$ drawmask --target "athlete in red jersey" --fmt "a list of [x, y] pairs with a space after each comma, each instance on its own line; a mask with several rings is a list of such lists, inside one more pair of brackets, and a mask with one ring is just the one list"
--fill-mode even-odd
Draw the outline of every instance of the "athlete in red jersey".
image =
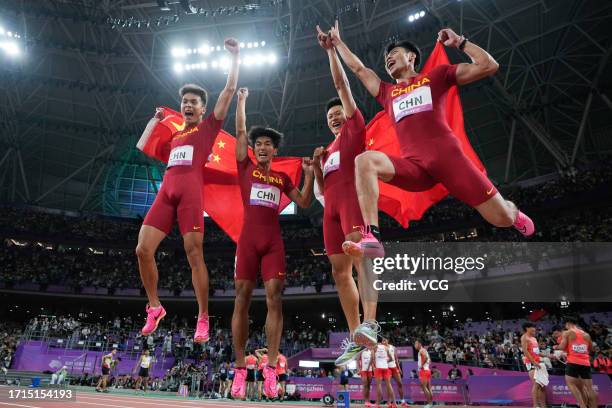
[[574, 396], [580, 408], [597, 408], [597, 395], [593, 388], [591, 372], [590, 353], [592, 349], [592, 341], [590, 335], [577, 326], [578, 319], [569, 316], [564, 318], [565, 330], [562, 335], [560, 344], [553, 348], [565, 351], [567, 355], [567, 361], [565, 375], [566, 384]]
[[540, 370], [546, 371], [546, 367], [540, 360], [540, 351], [537, 339], [535, 336], [536, 332], [536, 328], [534, 324], [530, 322], [525, 322], [523, 326], [524, 333], [521, 337], [521, 344], [523, 355], [523, 361], [525, 364], [532, 382], [532, 400], [534, 408], [546, 406], [546, 395], [545, 386], [538, 382], [539, 375], [535, 375], [538, 373], [542, 373]]
[[439, 31], [438, 40], [446, 45], [462, 50], [472, 59], [472, 63], [438, 66], [426, 75], [416, 73], [420, 60], [420, 53], [416, 46], [407, 41], [392, 43], [386, 47], [384, 67], [397, 84], [383, 82], [373, 70], [366, 68], [341, 40], [337, 22], [329, 34], [342, 59], [383, 107], [394, 123], [401, 149], [401, 157], [391, 157], [379, 151], [367, 151], [356, 157], [356, 187], [362, 214], [367, 227], [359, 245], [347, 240], [344, 247], [345, 252], [357, 256], [379, 257], [384, 256], [384, 250], [380, 241], [378, 226], [378, 179], [409, 191], [423, 191], [431, 188], [438, 183], [442, 183], [452, 195], [473, 207], [490, 223], [499, 227], [513, 226], [526, 236], [532, 235], [534, 231], [533, 222], [510, 202], [502, 198], [493, 185], [464, 154], [459, 143], [446, 122], [445, 102], [448, 89], [454, 85], [464, 85], [494, 74], [498, 68], [497, 62], [485, 51], [447, 28]]
[[279, 388], [280, 399], [282, 400], [284, 398], [286, 390], [286, 383], [288, 378], [287, 371], [287, 358], [283, 354], [279, 352], [277, 362], [277, 374], [280, 387]]
[[[376, 297], [373, 291], [365, 292], [367, 279], [363, 274], [367, 272], [361, 266], [361, 260], [354, 260], [343, 252], [342, 245], [344, 241], [360, 242], [363, 222], [355, 188], [355, 174], [354, 159], [365, 150], [365, 121], [354, 100], [343, 68], [329, 37], [317, 25], [319, 45], [327, 52], [333, 79], [339, 97], [329, 101], [326, 108], [327, 124], [335, 139], [326, 149], [320, 147], [315, 150], [313, 160], [318, 189], [324, 193], [324, 213], [323, 228], [325, 248], [332, 267], [332, 273], [338, 290], [338, 294], [350, 333], [349, 339], [343, 343], [344, 351], [335, 361], [336, 366], [344, 366], [357, 357], [359, 353], [365, 349], [365, 345], [373, 345], [377, 343], [378, 325], [376, 321]], [[360, 291], [362, 291], [361, 299], [364, 311], [364, 320], [361, 325], [359, 312]], [[352, 270], [353, 264], [357, 270], [359, 286], [359, 290], [353, 278]]]
[[253, 146], [256, 164], [252, 162], [247, 153], [248, 149], [245, 108], [248, 91], [245, 87], [239, 90], [236, 120], [237, 137], [236, 153], [239, 181], [244, 209], [243, 227], [236, 249], [235, 281], [236, 295], [232, 323], [233, 342], [236, 355], [236, 369], [232, 392], [233, 396], [244, 397], [246, 376], [245, 359], [245, 348], [248, 337], [248, 311], [258, 272], [260, 271], [264, 282], [268, 312], [266, 320], [267, 354], [268, 361], [263, 368], [263, 375], [265, 379], [264, 392], [269, 398], [275, 398], [277, 394], [276, 368], [283, 323], [282, 310], [282, 294], [285, 272], [285, 254], [279, 222], [279, 208], [283, 192], [300, 207], [305, 208], [311, 204], [314, 177], [311, 160], [307, 158], [303, 159], [302, 165], [305, 175], [304, 187], [301, 191], [296, 188], [288, 175], [271, 170], [271, 162], [277, 151], [282, 135], [273, 129], [254, 127], [249, 131], [248, 136]]
[[[185, 122], [185, 128], [175, 134], [169, 145], [162, 146], [164, 156], [168, 158], [168, 167], [164, 175], [162, 186], [146, 216], [139, 233], [136, 251], [138, 258], [140, 274], [148, 299], [146, 323], [142, 330], [143, 335], [149, 335], [155, 331], [160, 321], [167, 314], [157, 295], [158, 272], [154, 255], [160, 243], [170, 232], [176, 217], [184, 243], [184, 247], [192, 272], [192, 280], [199, 308], [197, 323], [194, 338], [194, 342], [206, 342], [209, 337], [208, 298], [209, 287], [208, 274], [203, 255], [203, 208], [201, 200], [202, 168], [208, 159], [212, 146], [225, 118], [237, 86], [239, 45], [236, 39], [226, 39], [225, 48], [232, 54], [232, 63], [225, 88], [221, 92], [212, 113], [203, 119], [206, 110], [207, 96], [206, 91], [197, 85], [190, 84], [181, 88], [181, 112]], [[163, 119], [163, 111], [157, 111], [156, 118]], [[144, 146], [147, 141], [141, 139], [137, 146]]]

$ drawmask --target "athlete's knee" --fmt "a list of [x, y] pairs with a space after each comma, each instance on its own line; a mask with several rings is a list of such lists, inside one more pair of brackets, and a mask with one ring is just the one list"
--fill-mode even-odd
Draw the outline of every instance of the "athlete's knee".
[[352, 281], [352, 272], [351, 263], [345, 265], [344, 264], [332, 266], [332, 273], [335, 283], [336, 281], [336, 286], [344, 285], [348, 284], [351, 279]]
[[153, 259], [154, 257], [155, 252], [153, 248], [146, 245], [142, 243], [138, 243], [135, 251], [138, 258], [142, 260], [146, 260]]
[[193, 241], [187, 241], [185, 242], [184, 243], [184, 247], [185, 253], [189, 260], [190, 259], [203, 258], [203, 249], [201, 244], [197, 242]]
[[240, 307], [242, 308], [246, 306], [250, 303], [252, 292], [249, 285], [243, 284], [245, 285], [236, 285], [236, 294], [235, 303], [236, 307]]
[[372, 174], [376, 174], [377, 170], [377, 162], [375, 152], [367, 151], [356, 156], [355, 161], [355, 166], [357, 174], [365, 174], [369, 173]]
[[282, 303], [282, 295], [281, 291], [269, 291], [266, 295], [266, 301], [268, 309], [269, 311], [272, 307], [277, 309], [281, 307]]

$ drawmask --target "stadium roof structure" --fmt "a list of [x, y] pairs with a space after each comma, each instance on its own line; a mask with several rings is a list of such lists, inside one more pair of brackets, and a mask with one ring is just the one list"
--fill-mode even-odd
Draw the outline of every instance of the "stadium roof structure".
[[[316, 146], [327, 144], [332, 139], [325, 120], [324, 103], [335, 94], [325, 53], [316, 45], [315, 26], [329, 27], [339, 17], [343, 40], [385, 79], [381, 52], [391, 39], [408, 38], [419, 45], [426, 56], [432, 49], [439, 29], [447, 25], [489, 51], [501, 65], [495, 77], [461, 88], [466, 128], [475, 149], [487, 167], [489, 175], [499, 184], [511, 183], [594, 160], [612, 152], [611, 51], [612, 2], [571, 0], [320, 0], [308, 1], [286, 0], [221, 1], [215, 0], [27, 0], [0, 3], [0, 28], [19, 34], [20, 53], [13, 57], [0, 53], [0, 202], [28, 204], [54, 208], [129, 215], [116, 203], [131, 200], [149, 202], [159, 186], [164, 169], [135, 151], [134, 144], [157, 105], [178, 106], [177, 89], [185, 82], [197, 82], [210, 90], [212, 104], [226, 81], [222, 70], [194, 70], [175, 73], [172, 47], [196, 47], [202, 42], [218, 46], [229, 35], [244, 41], [262, 41], [279, 57], [276, 65], [241, 69], [240, 85], [249, 87], [248, 123], [274, 126], [286, 134], [283, 155], [310, 155]], [[381, 109], [350, 73], [351, 90], [368, 119]], [[448, 50], [452, 62], [467, 61], [457, 50]], [[233, 131], [233, 114], [226, 120], [226, 130]], [[408, 20], [415, 12], [424, 17]]]

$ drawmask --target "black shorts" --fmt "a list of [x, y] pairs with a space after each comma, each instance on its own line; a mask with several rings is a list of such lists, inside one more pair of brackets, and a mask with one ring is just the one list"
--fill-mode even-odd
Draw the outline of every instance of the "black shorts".
[[149, 377], [149, 368], [140, 367], [139, 374], [138, 374], [139, 376], [144, 378]]
[[264, 381], [263, 369], [257, 371], [257, 381]]
[[108, 367], [104, 367], [103, 365], [102, 370], [102, 375], [108, 375], [110, 372], [110, 368]]
[[580, 365], [571, 363], [567, 363], [565, 370], [565, 375], [573, 378], [588, 379], [592, 379], [591, 370], [591, 366]]
[[348, 385], [349, 381], [348, 382], [348, 378], [341, 378], [340, 381], [340, 385]]
[[222, 381], [226, 381], [227, 379], [227, 374], [220, 374], [220, 380]]
[[285, 374], [280, 374], [278, 377], [278, 381], [281, 382], [286, 382], [288, 378], [288, 376], [285, 372]]
[[255, 370], [253, 369], [247, 369], [246, 382], [254, 382], [255, 380]]

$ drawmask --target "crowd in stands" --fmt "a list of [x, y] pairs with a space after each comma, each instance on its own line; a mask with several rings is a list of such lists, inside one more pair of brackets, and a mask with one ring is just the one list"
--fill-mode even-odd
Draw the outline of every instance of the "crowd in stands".
[[[0, 282], [9, 287], [23, 283], [38, 284], [43, 292], [50, 285], [63, 285], [78, 293], [85, 287], [104, 288], [112, 295], [119, 289], [140, 288], [133, 240], [137, 237], [140, 221], [87, 215], [78, 217], [42, 212], [31, 209], [4, 207], [0, 213], [0, 233], [4, 238], [0, 248]], [[409, 236], [404, 231], [396, 229], [397, 223], [384, 215], [381, 219], [389, 237], [419, 241], [518, 241], [519, 235], [513, 229], [499, 229], [486, 225], [474, 210], [452, 199], [447, 199], [431, 208], [420, 221], [411, 223]], [[587, 208], [583, 204], [564, 210], [547, 210], [534, 216], [537, 228], [536, 234], [530, 241], [565, 242], [612, 242], [612, 205]], [[600, 165], [592, 168], [570, 173], [544, 183], [522, 188], [508, 188], [503, 194], [524, 208], [539, 208], [551, 200], [568, 201], [582, 196], [584, 192], [595, 191], [612, 183], [612, 166]], [[314, 256], [309, 252], [303, 250], [296, 252], [287, 251], [287, 287], [314, 287], [319, 291], [323, 285], [334, 284], [328, 261], [325, 256]], [[157, 254], [160, 273], [159, 286], [178, 296], [183, 290], [191, 288], [191, 272], [180, 247], [176, 249], [163, 249]], [[207, 258], [211, 279], [211, 291], [233, 289], [233, 256], [227, 255]], [[313, 248], [322, 247], [321, 228], [316, 228], [303, 221], [283, 222], [283, 237], [291, 242], [313, 240]], [[63, 238], [67, 240], [78, 240], [80, 244], [48, 244], [30, 240], [11, 239], [12, 234], [35, 234], [42, 240], [46, 237]], [[205, 238], [207, 242], [224, 242], [225, 235], [212, 223], [207, 224]], [[474, 225], [468, 224], [446, 232], [426, 233], [428, 226], [441, 226], [473, 219]], [[122, 243], [122, 248], [92, 247], [86, 244], [92, 241]], [[174, 232], [170, 239], [180, 239]]]
[[0, 321], [0, 370], [2, 373], [6, 373], [7, 369], [10, 368], [22, 330], [22, 325], [14, 322]]
[[[136, 321], [131, 316], [119, 317], [101, 321], [92, 312], [82, 311], [77, 316], [67, 315], [54, 316], [42, 315], [32, 318], [25, 327], [25, 337], [32, 339], [62, 339], [62, 347], [87, 348], [93, 350], [105, 350], [115, 344], [121, 353], [131, 352], [133, 345], [140, 346], [135, 353], [139, 354], [141, 350], [148, 349], [154, 354], [159, 351], [166, 356], [173, 357], [181, 361], [188, 359], [196, 361], [208, 361], [215, 365], [232, 360], [232, 351], [230, 328], [214, 328], [215, 323], [213, 320], [213, 330], [209, 341], [202, 346], [193, 342], [193, 324], [187, 317], [180, 318], [176, 315], [166, 317], [153, 335], [143, 337], [140, 332], [141, 321]], [[320, 331], [309, 329], [298, 330], [293, 328], [286, 328], [281, 339], [281, 350], [287, 355], [292, 355], [307, 348], [324, 346], [327, 342], [327, 334]], [[247, 346], [252, 349], [265, 347], [265, 335], [262, 327], [253, 327]]]
[[[196, 383], [201, 393], [211, 393], [219, 386], [215, 375], [220, 365], [234, 360], [229, 327], [218, 327], [213, 330], [210, 341], [203, 346], [192, 343], [193, 330], [188, 319], [174, 316], [164, 320], [154, 335], [144, 338], [139, 335], [137, 322], [130, 316], [105, 319], [104, 323], [96, 322], [96, 316], [84, 309], [77, 315], [39, 315], [24, 325], [5, 323], [0, 324], [1, 356], [4, 363], [9, 365], [23, 327], [23, 339], [43, 337], [47, 339], [64, 338], [66, 347], [74, 346], [76, 339], [102, 341], [101, 351], [110, 349], [113, 343], [118, 343], [119, 355], [138, 354], [145, 348], [155, 355], [175, 358], [175, 364], [161, 377], [152, 377], [150, 389], [176, 392], [181, 384], [188, 384], [192, 389]], [[381, 334], [397, 346], [411, 346], [418, 339], [427, 345], [432, 361], [432, 378], [456, 378], [472, 375], [472, 369], [442, 373], [435, 363], [443, 363], [485, 368], [524, 371], [520, 341], [522, 320], [514, 320], [474, 322], [469, 319], [462, 323], [450, 319], [437, 323], [417, 325], [401, 324], [385, 325]], [[600, 359], [593, 371], [612, 374], [612, 317], [600, 314], [587, 318], [585, 314], [581, 325], [591, 336], [593, 341], [592, 360]], [[289, 328], [284, 331], [280, 350], [288, 357], [308, 347], [327, 347], [329, 332], [314, 329]], [[544, 362], [552, 374], [562, 374], [565, 366], [553, 357], [552, 346], [556, 344], [552, 331], [561, 329], [561, 319], [553, 313], [536, 322], [538, 339]], [[318, 369], [291, 367], [288, 375], [312, 378], [337, 377], [337, 368], [327, 367]], [[111, 379], [111, 387], [131, 389], [136, 384], [133, 373], [117, 372]], [[265, 337], [262, 328], [253, 328], [247, 347], [253, 349], [265, 346]], [[74, 384], [91, 385], [96, 383], [99, 373], [72, 375], [70, 381]], [[98, 350], [90, 341], [85, 347]], [[141, 345], [137, 352], [132, 352], [133, 345]], [[416, 377], [416, 372], [404, 374], [412, 378]]]
[[[131, 250], [109, 249], [99, 252], [88, 247], [69, 247], [61, 245], [50, 246], [33, 243], [22, 246], [6, 239], [0, 246], [0, 280], [8, 287], [25, 283], [40, 284], [40, 290], [45, 291], [49, 285], [59, 285], [68, 287], [77, 294], [85, 287], [106, 288], [109, 294], [114, 294], [117, 289], [140, 288], [137, 258]], [[287, 286], [318, 287], [332, 282], [327, 259], [306, 253], [288, 253], [287, 258], [287, 271], [286, 278]], [[191, 271], [181, 251], [159, 251], [157, 255], [158, 267], [160, 271], [159, 288], [170, 290], [177, 297], [184, 289], [191, 289]], [[214, 257], [207, 260], [211, 281], [211, 290], [224, 290], [233, 289], [233, 257]]]

